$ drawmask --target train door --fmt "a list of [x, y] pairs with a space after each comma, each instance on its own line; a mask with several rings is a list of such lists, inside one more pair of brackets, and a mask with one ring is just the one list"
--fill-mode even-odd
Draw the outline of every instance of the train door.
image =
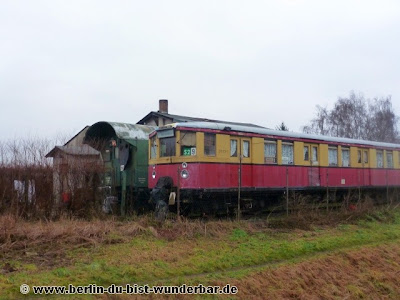
[[316, 144], [304, 144], [304, 152], [303, 150], [304, 157], [304, 161], [306, 166], [309, 166], [308, 171], [309, 186], [320, 186], [320, 178], [319, 157], [319, 146]]
[[250, 138], [246, 138], [238, 137], [239, 147], [239, 157], [238, 180], [238, 216], [240, 216], [240, 211], [243, 209], [247, 210], [252, 208], [253, 204], [252, 203], [252, 198], [247, 198], [241, 196], [243, 196], [241, 192], [243, 186], [245, 187], [249, 187], [253, 185], [252, 174], [252, 169], [250, 165], [251, 161], [251, 142]]
[[[244, 164], [249, 165], [251, 161], [251, 148], [250, 150], [251, 140], [248, 138], [243, 138], [239, 137], [236, 141], [238, 144], [238, 155], [240, 171], [241, 173], [242, 164]], [[249, 170], [246, 169], [246, 170], [245, 174], [242, 174], [242, 176], [246, 176], [247, 178], [251, 176], [251, 171], [249, 174]]]
[[371, 184], [370, 164], [369, 159], [369, 149], [363, 149], [362, 152], [362, 160], [363, 174], [362, 185], [366, 186], [370, 186]]

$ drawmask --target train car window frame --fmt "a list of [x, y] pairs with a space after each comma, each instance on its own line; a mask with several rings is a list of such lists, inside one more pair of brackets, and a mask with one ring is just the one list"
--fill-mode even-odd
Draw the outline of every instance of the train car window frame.
[[[294, 148], [293, 143], [283, 142], [282, 143], [282, 151], [281, 149], [282, 164], [287, 165], [293, 165], [294, 163]], [[284, 155], [285, 153], [285, 152], [289, 155]]]
[[329, 166], [338, 166], [338, 147], [335, 147], [331, 146], [329, 147], [328, 148], [328, 162]]
[[204, 133], [204, 155], [207, 156], [216, 156], [216, 134], [212, 133]]
[[[342, 163], [342, 167], [350, 167], [351, 163], [350, 148], [342, 148], [341, 151]], [[344, 153], [347, 153], [347, 155], [344, 155]], [[345, 160], [347, 157], [347, 161]]]
[[264, 140], [264, 163], [271, 164], [276, 164], [277, 162], [277, 142], [275, 141]]
[[311, 147], [311, 160], [313, 164], [318, 164], [318, 146], [314, 145], [312, 146]]
[[360, 165], [362, 162], [362, 152], [359, 148], [357, 151], [357, 161]]
[[180, 143], [180, 155], [185, 157], [190, 156], [196, 156], [197, 152], [196, 136], [196, 132], [186, 131], [181, 131], [180, 134], [179, 145]]
[[381, 150], [377, 150], [376, 153], [376, 164], [377, 168], [382, 168], [384, 167], [383, 160], [383, 151]]
[[160, 139], [164, 138], [173, 137], [175, 136], [175, 132], [173, 128], [167, 128], [169, 129], [165, 129], [159, 130], [157, 132], [157, 137]]
[[150, 159], [156, 159], [157, 157], [157, 151], [156, 136], [154, 136], [150, 138]]
[[393, 152], [391, 151], [386, 151], [386, 164], [387, 168], [393, 168]]
[[171, 137], [168, 137], [159, 139], [160, 145], [160, 154], [159, 152], [160, 157], [167, 157], [176, 156], [176, 140], [175, 136]]
[[303, 160], [305, 161], [309, 161], [310, 157], [310, 147], [311, 146], [307, 145], [303, 147]]
[[105, 149], [103, 153], [102, 151], [102, 158], [104, 162], [110, 162], [111, 160], [111, 153], [110, 149]]
[[114, 147], [113, 151], [114, 149], [114, 155], [115, 159], [119, 159], [119, 148], [118, 147]]
[[363, 150], [363, 162], [364, 164], [368, 164], [369, 159], [368, 158], [368, 150]]
[[238, 146], [238, 140], [236, 139], [230, 139], [230, 157], [237, 157], [238, 155], [238, 149], [237, 144]]
[[[242, 157], [245, 158], [250, 158], [250, 152], [251, 154], [250, 149], [251, 151], [250, 146], [250, 140], [242, 140]], [[246, 149], [245, 144], [247, 144], [247, 148]]]

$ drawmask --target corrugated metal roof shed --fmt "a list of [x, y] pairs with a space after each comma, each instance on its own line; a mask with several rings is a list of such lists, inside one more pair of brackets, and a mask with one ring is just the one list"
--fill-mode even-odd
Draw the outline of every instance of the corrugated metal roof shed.
[[101, 153], [88, 145], [83, 145], [81, 146], [56, 146], [45, 156], [48, 157], [54, 157], [58, 150], [59, 151], [60, 151], [67, 154], [75, 156], [96, 156], [100, 154]]

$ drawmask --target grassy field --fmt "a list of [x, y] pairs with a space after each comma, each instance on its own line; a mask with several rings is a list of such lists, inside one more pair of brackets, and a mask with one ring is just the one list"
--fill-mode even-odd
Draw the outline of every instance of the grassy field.
[[[173, 285], [187, 284], [220, 285], [232, 284], [238, 287], [239, 293], [226, 298], [282, 299], [400, 299], [400, 209], [382, 210], [366, 213], [345, 213], [333, 212], [324, 215], [321, 211], [318, 216], [306, 215], [242, 221], [184, 221], [180, 223], [171, 220], [162, 225], [156, 224], [148, 216], [129, 221], [106, 220], [100, 221], [63, 220], [55, 222], [24, 222], [5, 215], [1, 220], [0, 251], [1, 258], [0, 299], [19, 298], [36, 298], [31, 294], [24, 296], [19, 291], [19, 286], [23, 283], [30, 285], [88, 285], [94, 283], [98, 285], [124, 284]], [[125, 299], [133, 296], [113, 296], [112, 299]], [[197, 298], [189, 295], [180, 295], [179, 299]], [[79, 296], [90, 299], [98, 296]], [[75, 296], [57, 298], [80, 298]], [[178, 298], [174, 294], [171, 299]]]

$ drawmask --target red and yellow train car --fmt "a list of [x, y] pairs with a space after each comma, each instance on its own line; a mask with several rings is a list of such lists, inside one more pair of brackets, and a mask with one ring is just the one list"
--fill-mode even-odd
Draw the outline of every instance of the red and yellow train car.
[[154, 189], [160, 178], [168, 178], [173, 189], [179, 189], [182, 203], [196, 203], [202, 206], [211, 206], [214, 210], [237, 204], [237, 192], [240, 187], [242, 197], [247, 200], [243, 202], [253, 207], [264, 207], [269, 196], [287, 190], [299, 190], [315, 192], [328, 189], [347, 190], [351, 188], [374, 189], [386, 189], [400, 186], [400, 145], [387, 143], [349, 139], [273, 130], [264, 128], [217, 123], [199, 122], [189, 122], [172, 124], [159, 128], [150, 135], [149, 146], [149, 188]]

